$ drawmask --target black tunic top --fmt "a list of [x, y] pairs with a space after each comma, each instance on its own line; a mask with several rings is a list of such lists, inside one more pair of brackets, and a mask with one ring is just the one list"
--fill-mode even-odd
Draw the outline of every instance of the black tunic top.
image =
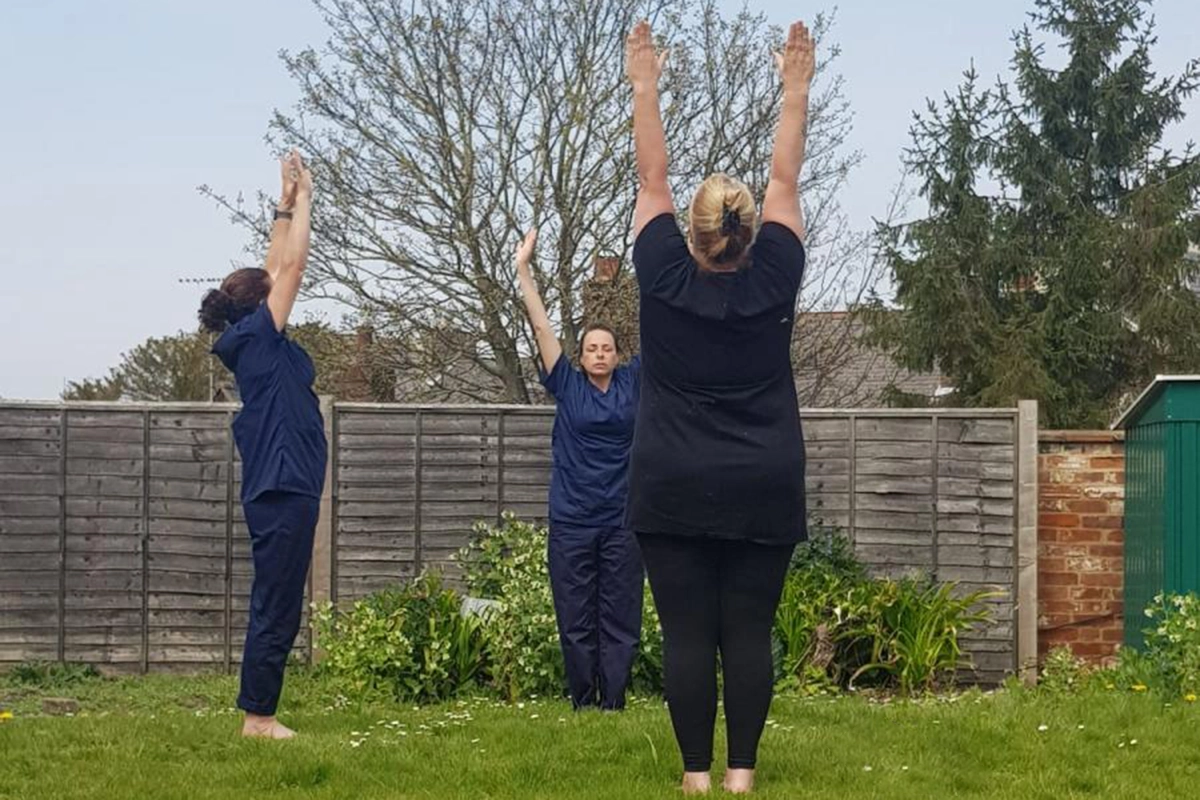
[[642, 388], [630, 465], [628, 524], [636, 532], [739, 539], [776, 544], [799, 542], [806, 538], [804, 470], [805, 454], [790, 356], [796, 297], [805, 264], [804, 246], [789, 228], [775, 223], [764, 223], [753, 247], [749, 265], [733, 273], [701, 271], [692, 257], [672, 213], [651, 220], [635, 241], [634, 262], [641, 293]]

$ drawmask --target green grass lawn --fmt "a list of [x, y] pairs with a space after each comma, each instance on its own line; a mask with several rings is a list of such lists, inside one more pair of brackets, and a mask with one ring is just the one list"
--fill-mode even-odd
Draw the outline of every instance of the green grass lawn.
[[[349, 703], [319, 679], [297, 674], [290, 679], [282, 718], [303, 735], [292, 742], [245, 741], [236, 736], [240, 720], [232, 705], [236, 683], [227, 677], [87, 680], [71, 685], [38, 686], [0, 675], [0, 708], [13, 712], [0, 726], [0, 798], [229, 798], [285, 796], [311, 798], [677, 798], [679, 759], [661, 700], [638, 700], [625, 714], [573, 713], [563, 701], [533, 701], [511, 707], [482, 699], [420, 708], [383, 702]], [[1150, 695], [1111, 692], [1064, 698], [1035, 697], [1023, 691], [884, 704], [857, 698], [777, 698], [760, 750], [759, 795], [764, 798], [1190, 798], [1200, 796], [1200, 705], [1168, 705]], [[71, 717], [41, 715], [45, 696], [74, 697], [80, 710]], [[717, 765], [722, 764], [723, 738], [718, 734]]]

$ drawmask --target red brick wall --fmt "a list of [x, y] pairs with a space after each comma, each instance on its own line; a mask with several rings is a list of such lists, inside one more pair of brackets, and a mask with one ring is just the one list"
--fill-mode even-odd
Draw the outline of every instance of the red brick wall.
[[1123, 578], [1124, 446], [1121, 432], [1042, 431], [1039, 436], [1038, 614], [1039, 658], [1059, 644], [1068, 644], [1078, 656], [1100, 663], [1112, 657], [1123, 638]]

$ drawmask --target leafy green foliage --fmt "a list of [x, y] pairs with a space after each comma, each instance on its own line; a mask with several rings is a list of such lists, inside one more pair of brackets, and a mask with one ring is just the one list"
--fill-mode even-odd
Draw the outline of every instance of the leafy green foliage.
[[1151, 623], [1144, 631], [1145, 643], [1144, 653], [1149, 667], [1150, 680], [1156, 688], [1172, 696], [1200, 695], [1200, 596], [1194, 593], [1157, 596], [1144, 613]]
[[817, 537], [799, 548], [786, 581], [775, 623], [779, 667], [783, 684], [808, 693], [833, 690], [859, 681], [908, 693], [929, 690], [971, 664], [959, 645], [959, 637], [990, 616], [981, 604], [990, 594], [983, 592], [961, 593], [953, 583], [938, 584], [925, 579], [871, 579], [854, 556], [851, 545], [837, 534]]
[[[488, 616], [487, 645], [493, 684], [503, 697], [513, 700], [534, 695], [561, 696], [565, 678], [548, 572], [545, 529], [518, 520], [511, 514], [505, 514], [499, 525], [480, 524], [476, 526], [476, 539], [460, 555], [468, 590], [473, 596], [495, 600], [498, 604]], [[659, 693], [662, 685], [662, 640], [656, 610], [645, 585], [641, 642], [631, 677], [632, 690], [645, 693]]]
[[459, 594], [443, 586], [440, 577], [429, 573], [407, 586], [379, 592], [356, 602], [348, 612], [337, 614], [328, 606], [318, 609], [316, 616], [319, 643], [326, 653], [322, 668], [346, 681], [353, 691], [385, 690], [404, 700], [427, 701], [450, 698], [480, 685], [485, 678], [484, 621], [479, 616], [462, 614]]
[[[1200, 262], [1189, 255], [1189, 245], [1200, 241], [1200, 156], [1191, 148], [1176, 154], [1161, 147], [1165, 131], [1184, 118], [1184, 100], [1200, 86], [1200, 59], [1189, 62], [1177, 77], [1159, 78], [1149, 61], [1154, 35], [1148, 0], [1034, 0], [1033, 25], [1014, 35], [1013, 81], [983, 91], [973, 70], [939, 107], [932, 102], [915, 123], [906, 162], [928, 204], [928, 215], [907, 225], [880, 228], [880, 241], [895, 282], [897, 312], [876, 301], [868, 313], [872, 342], [889, 349], [905, 368], [940, 371], [956, 386], [955, 405], [1012, 406], [1017, 399], [1038, 398], [1047, 426], [1082, 427], [1107, 424], [1124, 396], [1157, 374], [1193, 367], [1200, 357], [1200, 301], [1193, 289]], [[1043, 36], [1065, 52], [1066, 64], [1051, 64]]]

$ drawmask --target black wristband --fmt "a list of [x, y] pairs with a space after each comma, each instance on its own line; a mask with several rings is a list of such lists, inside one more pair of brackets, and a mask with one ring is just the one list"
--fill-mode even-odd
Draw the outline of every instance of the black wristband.
[[293, 217], [293, 212], [281, 210], [277, 208], [274, 211], [273, 220], [281, 220], [279, 219], [291, 220]]

